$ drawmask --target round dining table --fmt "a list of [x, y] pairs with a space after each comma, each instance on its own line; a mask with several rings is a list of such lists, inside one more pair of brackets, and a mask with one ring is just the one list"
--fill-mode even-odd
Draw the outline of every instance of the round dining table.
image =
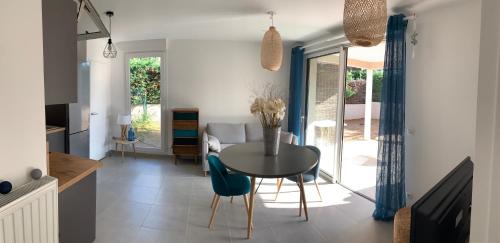
[[299, 214], [301, 214], [303, 205], [306, 222], [308, 219], [308, 213], [304, 190], [302, 173], [311, 170], [318, 162], [318, 156], [312, 150], [302, 146], [298, 146], [284, 143], [280, 143], [278, 155], [274, 156], [266, 156], [264, 153], [264, 143], [248, 143], [233, 145], [222, 150], [219, 155], [220, 160], [228, 169], [251, 177], [251, 185], [248, 214], [247, 237], [250, 240], [252, 233], [252, 226], [256, 178], [282, 178], [292, 176], [299, 176], [297, 181], [300, 191], [300, 201]]

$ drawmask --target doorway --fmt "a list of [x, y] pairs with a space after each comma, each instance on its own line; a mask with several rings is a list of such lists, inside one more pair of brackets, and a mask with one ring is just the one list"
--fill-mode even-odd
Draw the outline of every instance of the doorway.
[[345, 88], [345, 95], [342, 149], [340, 179], [340, 183], [346, 187], [362, 195], [371, 200], [375, 199], [376, 174], [377, 168], [378, 133], [380, 110], [380, 102], [382, 86], [385, 49], [385, 43], [382, 43], [377, 46], [368, 48], [362, 47], [352, 47], [348, 49]]
[[377, 46], [368, 48], [357, 47], [341, 48], [325, 52], [312, 54], [307, 56], [306, 98], [305, 145], [314, 145], [321, 150], [320, 168], [324, 176], [371, 200], [375, 199], [376, 172], [377, 166], [378, 130], [385, 49], [385, 42]]
[[136, 144], [137, 150], [148, 152], [159, 152], [164, 151], [164, 117], [162, 114], [162, 79], [164, 75], [163, 61], [164, 63], [163, 53], [159, 52], [138, 53], [127, 55], [126, 61], [129, 96], [129, 108], [132, 120], [132, 126], [136, 132], [136, 136], [139, 142]]

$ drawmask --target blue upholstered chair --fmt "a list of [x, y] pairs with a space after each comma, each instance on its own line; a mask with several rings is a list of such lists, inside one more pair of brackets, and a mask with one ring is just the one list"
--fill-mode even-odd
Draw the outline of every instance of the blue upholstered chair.
[[247, 176], [235, 173], [230, 174], [221, 162], [217, 156], [210, 155], [207, 159], [208, 160], [212, 185], [215, 194], [214, 198], [212, 202], [212, 212], [208, 228], [212, 230], [217, 209], [219, 205], [220, 201], [220, 196], [232, 197], [233, 196], [243, 196], [247, 213], [248, 213], [248, 203], [246, 195], [250, 192], [250, 181]]
[[[318, 158], [318, 163], [310, 170], [302, 174], [303, 176], [303, 182], [305, 183], [314, 181], [317, 190], [321, 201], [322, 201], [321, 193], [320, 192], [319, 187], [316, 180], [319, 176], [320, 162], [319, 162], [321, 158], [321, 153], [319, 149], [317, 147], [307, 145], [309, 146], [304, 146], [307, 148], [313, 150], [316, 154]], [[281, 186], [283, 182], [282, 178], [278, 184], [278, 187], [275, 200], [277, 199]], [[287, 177], [286, 179], [293, 181], [297, 183], [298, 180], [298, 176], [293, 176], [291, 177]]]

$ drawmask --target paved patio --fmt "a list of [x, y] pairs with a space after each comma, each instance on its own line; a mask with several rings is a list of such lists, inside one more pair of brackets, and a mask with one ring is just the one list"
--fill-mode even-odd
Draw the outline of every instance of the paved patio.
[[364, 119], [357, 119], [355, 120], [349, 120], [345, 121], [342, 161], [342, 176], [341, 180], [343, 184], [353, 190], [361, 193], [370, 198], [375, 199], [376, 172], [377, 166], [377, 155], [378, 143], [377, 139], [378, 133], [379, 120], [373, 119], [371, 123], [371, 140], [364, 140], [363, 136], [364, 130]]

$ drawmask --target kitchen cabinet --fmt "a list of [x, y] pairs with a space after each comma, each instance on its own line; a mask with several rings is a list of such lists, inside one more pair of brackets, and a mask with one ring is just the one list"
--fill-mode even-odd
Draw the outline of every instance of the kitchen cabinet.
[[57, 104], [77, 103], [77, 20], [76, 3], [72, 0], [42, 0], [43, 43], [44, 63], [45, 105]]
[[59, 222], [59, 243], [93, 243], [96, 237], [96, 170], [102, 166], [101, 162], [63, 153], [51, 152], [49, 156], [49, 175], [58, 179], [58, 188], [59, 194], [58, 198]]

